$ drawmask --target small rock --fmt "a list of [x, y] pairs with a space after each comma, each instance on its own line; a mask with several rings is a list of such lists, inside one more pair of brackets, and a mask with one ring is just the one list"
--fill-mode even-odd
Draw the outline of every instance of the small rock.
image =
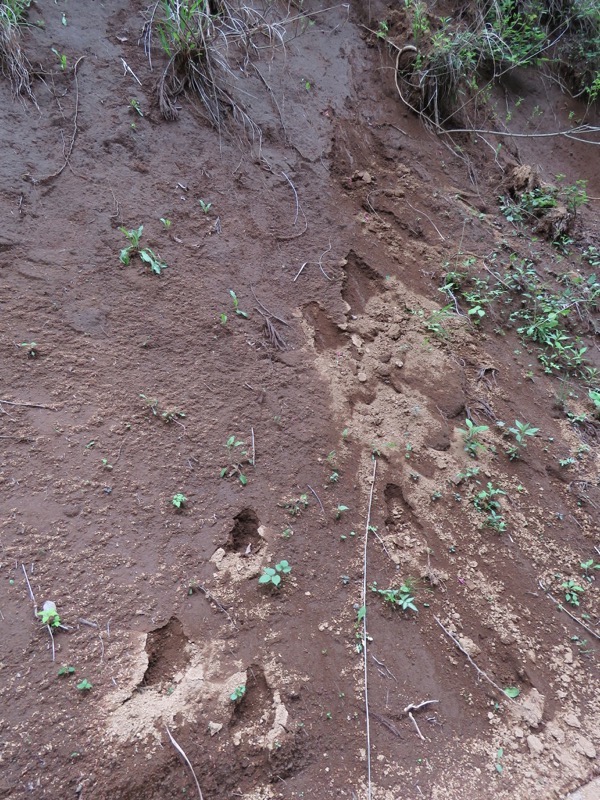
[[463, 636], [458, 636], [458, 640], [461, 646], [464, 650], [470, 657], [474, 657], [480, 654], [481, 650], [469, 637]]
[[396, 360], [393, 365], [399, 369], [400, 369], [404, 366], [404, 362], [400, 360]]
[[359, 372], [357, 376], [359, 381], [362, 383], [364, 383], [367, 381], [367, 377], [366, 373], [362, 372]]
[[363, 341], [359, 335], [355, 333], [353, 333], [350, 338], [352, 343], [356, 348], [360, 352], [363, 346]]
[[593, 743], [588, 739], [580, 735], [577, 739], [575, 747], [576, 750], [591, 759], [596, 759], [596, 749]]
[[565, 654], [565, 663], [570, 664], [574, 663], [573, 662], [573, 654], [571, 650], [567, 650]]
[[533, 687], [528, 695], [522, 697], [519, 705], [522, 717], [529, 727], [535, 728], [539, 725], [543, 718], [545, 697]]
[[546, 730], [559, 744], [563, 744], [565, 741], [565, 733], [555, 722], [551, 722], [546, 726]]
[[542, 754], [544, 750], [544, 744], [541, 739], [537, 736], [533, 735], [529, 735], [526, 740], [529, 749], [532, 755], [538, 756]]
[[524, 732], [522, 728], [517, 727], [513, 729], [513, 734], [516, 738], [520, 739], [524, 739]]
[[217, 733], [223, 728], [223, 724], [219, 723], [209, 722], [208, 724], [208, 728], [211, 736], [213, 736]]
[[581, 724], [577, 716], [573, 713], [569, 713], [565, 715], [564, 720], [565, 724], [573, 728], [581, 728]]

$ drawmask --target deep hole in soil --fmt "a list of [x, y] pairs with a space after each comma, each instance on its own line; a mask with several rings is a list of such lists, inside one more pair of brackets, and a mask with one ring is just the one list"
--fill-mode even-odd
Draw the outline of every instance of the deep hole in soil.
[[353, 313], [362, 312], [368, 300], [382, 288], [382, 276], [354, 252], [351, 250], [347, 257], [347, 263], [344, 268], [345, 274], [342, 290], [342, 297], [350, 306]]
[[393, 483], [388, 483], [385, 488], [384, 493], [384, 497], [388, 513], [385, 524], [391, 527], [408, 522], [412, 523], [420, 530], [422, 526], [416, 517], [405, 498], [402, 488], [398, 485]]
[[346, 336], [328, 316], [318, 303], [312, 302], [303, 306], [302, 311], [304, 316], [314, 330], [315, 344], [316, 349], [320, 352], [329, 349], [337, 349], [343, 347], [346, 343]]
[[252, 553], [258, 552], [262, 544], [262, 540], [258, 530], [260, 524], [259, 519], [255, 511], [250, 508], [244, 508], [234, 517], [234, 525], [228, 537], [226, 545], [227, 550], [239, 553], [245, 553], [250, 545]]
[[146, 650], [149, 661], [141, 685], [146, 687], [155, 685], [162, 682], [171, 680], [176, 673], [186, 667], [189, 661], [189, 655], [186, 648], [189, 641], [183, 630], [182, 624], [176, 617], [172, 617], [166, 624], [148, 634], [146, 644]]

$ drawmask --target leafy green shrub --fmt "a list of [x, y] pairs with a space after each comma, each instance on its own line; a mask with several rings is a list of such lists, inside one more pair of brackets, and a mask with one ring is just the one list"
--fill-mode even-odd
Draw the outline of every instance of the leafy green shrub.
[[259, 584], [264, 585], [268, 585], [273, 588], [278, 589], [280, 586], [282, 581], [282, 577], [291, 573], [292, 569], [287, 560], [282, 560], [273, 567], [263, 567], [263, 573], [259, 578]]

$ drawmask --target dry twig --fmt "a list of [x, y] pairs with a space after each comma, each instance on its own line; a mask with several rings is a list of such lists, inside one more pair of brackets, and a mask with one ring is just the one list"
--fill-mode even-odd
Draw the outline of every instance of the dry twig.
[[364, 692], [366, 723], [367, 765], [367, 800], [371, 800], [372, 796], [371, 767], [370, 717], [368, 695], [368, 665], [367, 642], [367, 560], [368, 535], [371, 528], [370, 523], [377, 465], [377, 460], [373, 456], [373, 470], [370, 489], [365, 530], [363, 558], [362, 611], [363, 609], [362, 622], [362, 642], [363, 658]]
[[172, 744], [184, 760], [190, 771], [192, 775], [198, 792], [199, 800], [203, 800], [203, 795], [197, 778], [194, 770], [191, 763], [186, 754], [179, 744], [176, 741], [169, 730], [168, 726], [165, 726], [167, 733]]
[[433, 617], [435, 621], [456, 646], [466, 657], [470, 664], [474, 667], [478, 674], [482, 677], [499, 692], [503, 699], [508, 701], [516, 705], [513, 699], [508, 696], [474, 661], [469, 654], [460, 643], [458, 639], [446, 628], [436, 616]]
[[541, 581], [538, 581], [538, 585], [551, 600], [560, 610], [565, 612], [570, 618], [580, 625], [591, 635], [600, 641], [600, 636], [580, 619], [570, 612], [561, 602], [556, 599]]

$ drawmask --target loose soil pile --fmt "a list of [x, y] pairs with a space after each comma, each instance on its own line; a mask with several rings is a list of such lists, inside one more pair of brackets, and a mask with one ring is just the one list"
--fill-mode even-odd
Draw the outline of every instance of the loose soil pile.
[[[2, 388], [0, 403], [3, 513], [0, 532], [2, 645], [0, 797], [162, 800], [197, 796], [196, 785], [172, 738], [187, 755], [206, 798], [427, 798], [451, 800], [559, 798], [597, 775], [600, 734], [598, 573], [579, 565], [598, 561], [598, 424], [581, 374], [544, 370], [535, 341], [520, 337], [507, 314], [527, 301], [527, 286], [490, 306], [478, 323], [460, 295], [439, 294], [451, 270], [503, 277], [503, 265], [528, 262], [544, 284], [568, 274], [588, 281], [594, 270], [581, 254], [599, 247], [600, 166], [595, 145], [565, 137], [436, 136], [402, 105], [394, 83], [394, 58], [369, 31], [387, 12], [381, 3], [341, 5], [288, 25], [286, 44], [236, 75], [238, 92], [263, 139], [213, 130], [192, 97], [180, 96], [177, 122], [161, 118], [154, 88], [165, 58], [156, 48], [151, 68], [140, 42], [145, 6], [139, 2], [40, 3], [32, 4], [23, 48], [45, 74], [32, 83], [38, 107], [12, 99], [7, 81], [1, 83], [3, 159], [0, 163]], [[587, 180], [588, 201], [560, 247], [501, 215], [498, 204], [516, 165], [528, 166], [545, 182]], [[534, 134], [565, 129], [586, 110], [539, 75], [514, 74], [490, 102], [513, 108], [511, 130]], [[599, 368], [597, 307], [590, 305], [572, 320], [590, 370]], [[128, 267], [118, 261], [127, 230], [142, 226], [141, 242], [169, 265], [157, 276], [134, 254]], [[406, 580], [418, 612], [396, 609], [370, 588], [398, 588]], [[514, 461], [505, 454], [516, 419], [539, 429]], [[258, 577], [283, 559], [293, 567], [277, 588], [259, 587]], [[47, 600], [55, 602], [64, 628], [49, 630], [33, 612]], [[466, 418], [484, 429], [473, 457], [464, 448]], [[563, 582], [582, 586], [579, 608], [566, 604]], [[366, 578], [366, 648], [361, 634]], [[61, 72], [51, 48], [68, 56]], [[498, 489], [493, 506], [477, 495]], [[171, 502], [178, 492], [187, 499], [179, 512]], [[494, 509], [504, 523], [488, 524]]]

